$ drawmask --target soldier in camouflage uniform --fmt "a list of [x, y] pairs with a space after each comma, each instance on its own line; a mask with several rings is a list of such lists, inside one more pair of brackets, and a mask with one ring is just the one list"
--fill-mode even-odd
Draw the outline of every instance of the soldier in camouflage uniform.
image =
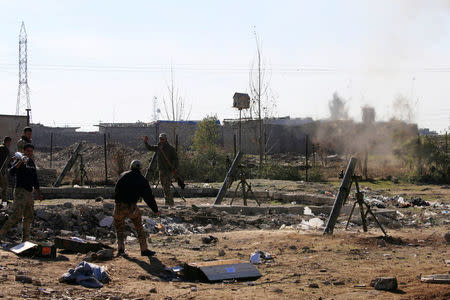
[[31, 223], [34, 215], [34, 202], [32, 193], [33, 187], [38, 194], [39, 201], [43, 199], [40, 193], [39, 184], [36, 171], [36, 167], [33, 158], [34, 146], [30, 144], [26, 144], [24, 147], [24, 158], [20, 159], [17, 159], [9, 170], [10, 174], [15, 177], [14, 201], [13, 206], [13, 213], [5, 224], [0, 230], [0, 241], [5, 237], [8, 230], [23, 219], [23, 232], [22, 241], [26, 241], [30, 240]]
[[1, 197], [2, 203], [8, 203], [8, 182], [7, 169], [8, 169], [11, 156], [9, 149], [9, 148], [11, 144], [11, 138], [7, 136], [7, 137], [4, 138], [4, 141], [2, 145], [0, 145], [0, 181]]
[[156, 145], [149, 145], [147, 136], [144, 137], [144, 143], [146, 148], [151, 151], [156, 151], [158, 159], [158, 164], [160, 180], [164, 193], [166, 205], [173, 206], [174, 204], [173, 196], [171, 190], [172, 179], [173, 175], [177, 173], [178, 165], [178, 156], [176, 151], [174, 147], [169, 144], [167, 140], [167, 136], [164, 132], [159, 135], [159, 143]]
[[140, 197], [142, 197], [148, 206], [159, 216], [160, 214], [149, 184], [145, 177], [140, 172], [142, 166], [140, 161], [136, 160], [131, 162], [130, 171], [124, 172], [120, 177], [115, 187], [115, 198], [114, 221], [114, 225], [116, 230], [118, 246], [118, 256], [119, 256], [125, 253], [125, 220], [128, 216], [135, 227], [140, 245], [141, 253], [142, 256], [152, 256], [156, 253], [148, 249], [146, 235], [142, 223], [141, 212], [137, 206], [137, 202]]
[[19, 141], [17, 143], [17, 151], [23, 153], [24, 153], [24, 146], [27, 144], [31, 144], [32, 142], [32, 131], [31, 127], [25, 127], [23, 130], [23, 135]]

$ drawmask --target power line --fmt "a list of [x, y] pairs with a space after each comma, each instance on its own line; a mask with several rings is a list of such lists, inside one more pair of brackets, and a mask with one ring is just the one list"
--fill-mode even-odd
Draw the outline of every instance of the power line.
[[[267, 67], [262, 69], [265, 71], [280, 73], [350, 73], [354, 72], [367, 73], [382, 73], [405, 72], [445, 73], [450, 72], [450, 67], [432, 67], [410, 68], [397, 69], [393, 68], [355, 68], [337, 67], [315, 66], [303, 66], [273, 65], [279, 67]], [[112, 72], [169, 72], [171, 67], [167, 65], [155, 64], [149, 64], [138, 66], [102, 65], [82, 65], [60, 64], [36, 64], [31, 66], [36, 70], [59, 71], [89, 71]], [[173, 66], [174, 70], [184, 72], [233, 72], [237, 73], [242, 72], [249, 72], [254, 69], [246, 66], [235, 64], [178, 64]], [[14, 64], [0, 63], [0, 67], [9, 68]]]

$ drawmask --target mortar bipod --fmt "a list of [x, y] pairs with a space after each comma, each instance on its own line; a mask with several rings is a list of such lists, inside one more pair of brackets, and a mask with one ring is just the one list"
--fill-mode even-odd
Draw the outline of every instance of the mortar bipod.
[[[356, 190], [355, 197], [355, 201], [353, 204], [345, 229], [347, 230], [349, 224], [351, 220], [356, 204], [358, 204], [361, 216], [361, 220], [364, 232], [368, 232], [367, 223], [367, 215], [370, 213], [379, 227], [381, 229], [385, 236], [387, 236], [387, 234], [383, 227], [375, 215], [372, 211], [370, 207], [364, 200], [364, 195], [360, 190], [358, 180], [360, 180], [362, 176], [352, 175], [351, 179], [355, 184]], [[366, 206], [366, 210], [364, 213], [364, 206]]]

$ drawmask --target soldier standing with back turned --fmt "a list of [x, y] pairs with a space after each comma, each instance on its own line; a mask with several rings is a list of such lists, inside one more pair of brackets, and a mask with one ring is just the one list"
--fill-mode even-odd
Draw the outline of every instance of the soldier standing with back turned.
[[174, 202], [173, 197], [171, 190], [172, 178], [174, 174], [177, 174], [178, 164], [178, 156], [176, 151], [174, 147], [167, 142], [167, 136], [164, 132], [159, 135], [159, 143], [156, 145], [149, 145], [147, 136], [144, 137], [144, 142], [145, 146], [148, 150], [153, 151], [157, 153], [159, 174], [162, 187], [164, 192], [165, 200], [165, 204], [169, 206], [174, 206]]
[[142, 223], [141, 211], [137, 206], [137, 202], [140, 197], [142, 197], [148, 206], [152, 209], [155, 214], [159, 216], [160, 214], [149, 184], [145, 177], [141, 173], [142, 163], [137, 160], [133, 160], [130, 166], [130, 171], [122, 173], [115, 187], [115, 197], [114, 224], [117, 234], [118, 252], [118, 256], [125, 254], [125, 219], [129, 217], [135, 227], [138, 237], [142, 256], [152, 256], [156, 253], [148, 248], [145, 232]]

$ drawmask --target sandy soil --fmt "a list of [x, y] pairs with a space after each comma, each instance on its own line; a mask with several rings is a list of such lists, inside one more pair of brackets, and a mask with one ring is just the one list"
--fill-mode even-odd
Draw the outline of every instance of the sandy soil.
[[[203, 245], [200, 238], [204, 235], [170, 236], [151, 235], [151, 246], [157, 253], [155, 258], [149, 259], [140, 257], [136, 243], [127, 247], [129, 258], [120, 257], [101, 264], [107, 267], [112, 278], [112, 282], [97, 290], [59, 283], [58, 279], [67, 269], [76, 265], [85, 256], [80, 254], [63, 254], [69, 259], [54, 261], [20, 258], [9, 252], [0, 251], [0, 295], [5, 298], [55, 298], [78, 299], [107, 299], [114, 296], [130, 299], [272, 299], [321, 299], [448, 299], [450, 295], [449, 285], [423, 284], [416, 278], [421, 274], [448, 273], [450, 269], [443, 261], [449, 258], [449, 246], [444, 243], [443, 234], [448, 231], [449, 227], [435, 227], [426, 229], [403, 229], [391, 233], [394, 237], [403, 239], [401, 245], [387, 243], [385, 247], [376, 245], [380, 232], [374, 230], [367, 233], [337, 231], [334, 236], [326, 236], [314, 231], [302, 232], [289, 230], [240, 231], [214, 234], [219, 240], [217, 244]], [[253, 282], [227, 283], [170, 282], [164, 281], [164, 266], [172, 267], [185, 262], [238, 258], [246, 260], [255, 249], [267, 251], [275, 256], [274, 261], [257, 266], [263, 277]], [[397, 276], [400, 290], [394, 293], [375, 290], [369, 286], [371, 279], [378, 276]], [[40, 282], [36, 284], [24, 284], [14, 281], [14, 276], [21, 272]], [[222, 248], [226, 252], [224, 257], [217, 256]], [[308, 287], [312, 283], [318, 283], [318, 288]], [[156, 293], [149, 292], [155, 287]]]

